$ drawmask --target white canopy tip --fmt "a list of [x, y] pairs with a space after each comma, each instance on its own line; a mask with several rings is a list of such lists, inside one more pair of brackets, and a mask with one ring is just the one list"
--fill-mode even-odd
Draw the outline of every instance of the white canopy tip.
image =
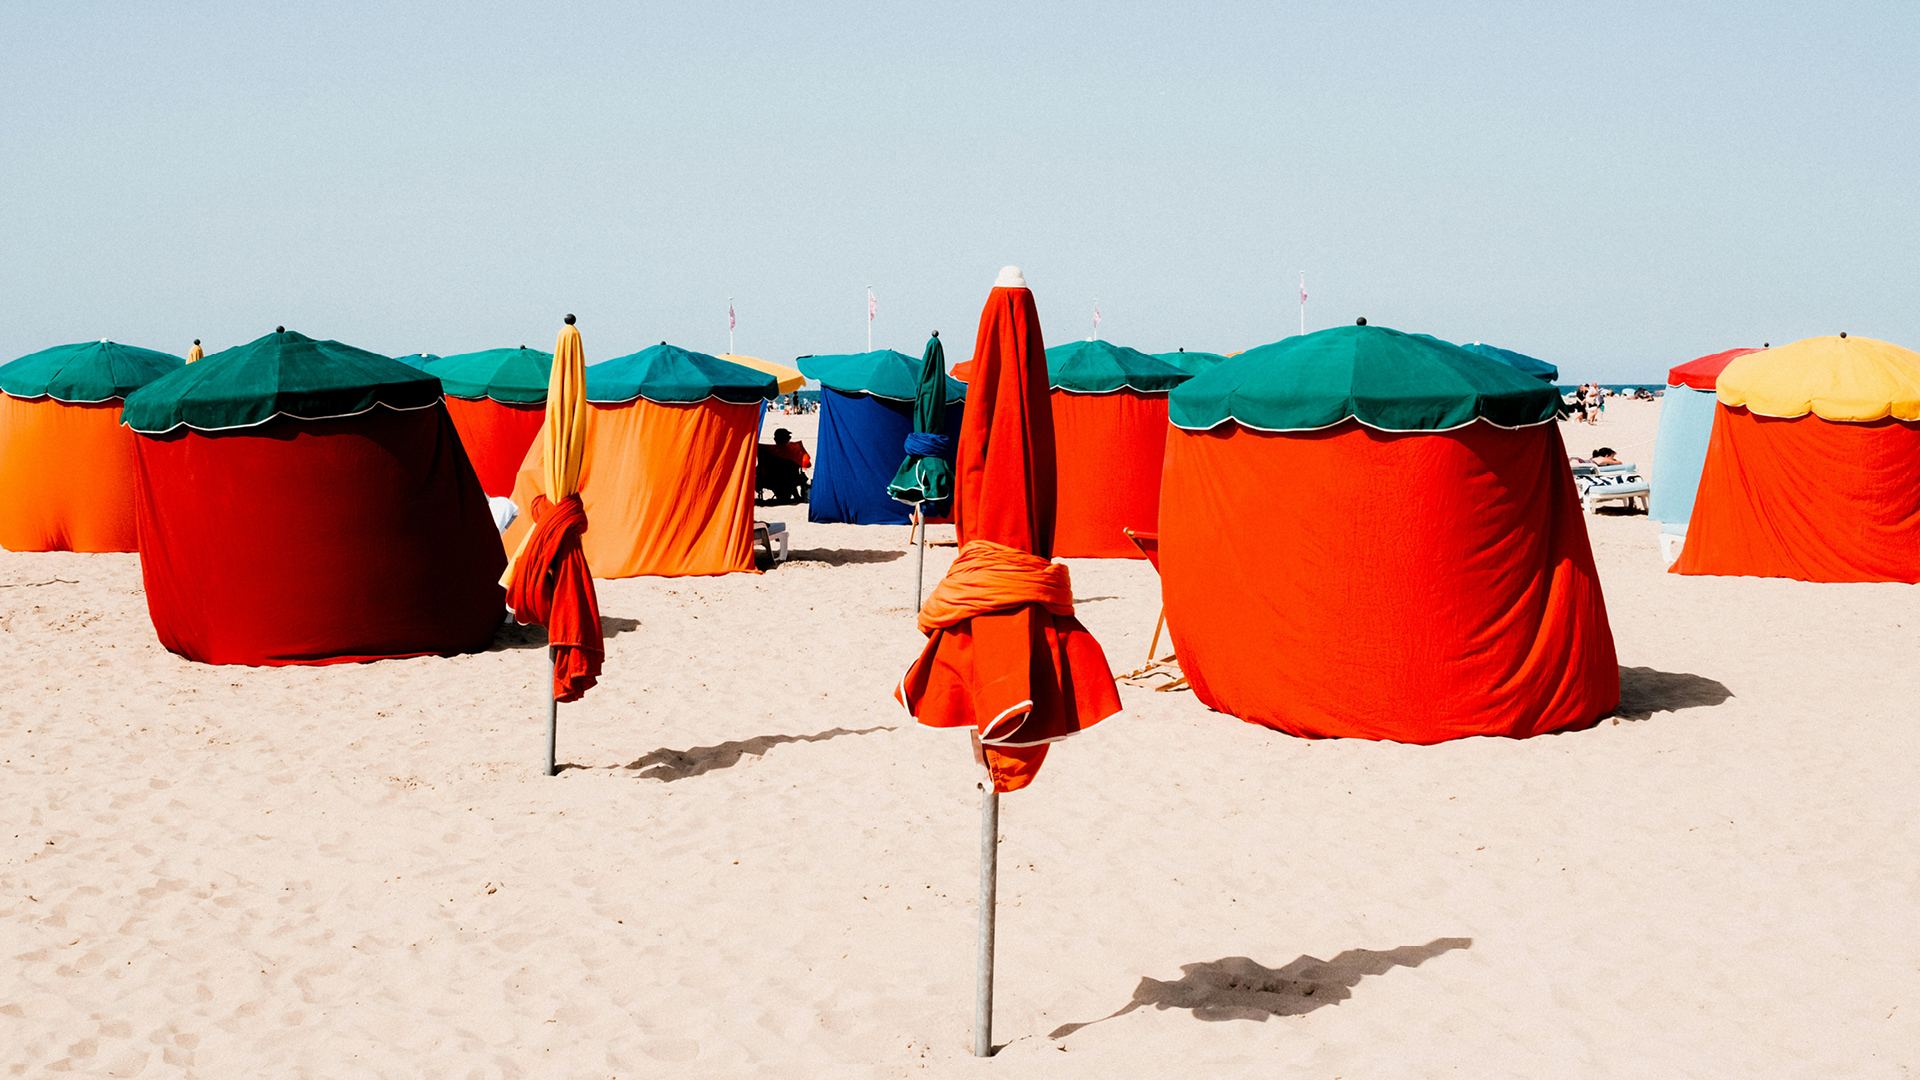
[[1002, 268], [994, 283], [994, 287], [1026, 288], [1027, 284], [1020, 268], [1011, 264]]

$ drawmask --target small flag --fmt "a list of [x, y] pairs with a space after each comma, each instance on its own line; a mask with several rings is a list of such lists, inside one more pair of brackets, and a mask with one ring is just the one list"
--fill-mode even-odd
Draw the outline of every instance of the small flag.
[[732, 300], [730, 297], [728, 310], [729, 320], [729, 331], [736, 329], [736, 318]]
[[873, 322], [877, 313], [877, 301], [871, 287], [869, 287], [868, 292], [869, 308], [868, 313], [869, 323]]
[[1095, 299], [1093, 305], [1093, 325], [1096, 335], [1102, 318], [1097, 299]]
[[1302, 272], [1300, 286], [1300, 303], [1304, 306], [1308, 299], [1308, 295], [1304, 281], [1304, 274]]

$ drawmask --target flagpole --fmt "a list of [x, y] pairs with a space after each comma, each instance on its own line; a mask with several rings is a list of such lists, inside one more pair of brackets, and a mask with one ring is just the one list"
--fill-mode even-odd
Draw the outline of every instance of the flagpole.
[[997, 870], [998, 794], [990, 774], [983, 784], [979, 929], [974, 1054], [979, 1057], [992, 1056], [992, 1007]]

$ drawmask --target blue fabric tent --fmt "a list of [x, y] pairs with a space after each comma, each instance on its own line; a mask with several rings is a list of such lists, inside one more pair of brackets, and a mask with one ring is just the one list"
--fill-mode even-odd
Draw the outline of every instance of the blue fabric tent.
[[[889, 350], [850, 356], [801, 357], [797, 362], [803, 373], [822, 383], [808, 520], [815, 523], [910, 524], [911, 507], [888, 496], [888, 487], [905, 456], [904, 443], [912, 429], [913, 395], [918, 380], [920, 359]], [[957, 444], [963, 411], [964, 384], [949, 379], [945, 433]], [[952, 511], [949, 503], [934, 503], [926, 507], [929, 517], [944, 517]]]
[[1649, 518], [1660, 523], [1662, 533], [1685, 536], [1708, 449], [1717, 403], [1717, 393], [1673, 384], [1663, 394], [1653, 460], [1649, 501]]

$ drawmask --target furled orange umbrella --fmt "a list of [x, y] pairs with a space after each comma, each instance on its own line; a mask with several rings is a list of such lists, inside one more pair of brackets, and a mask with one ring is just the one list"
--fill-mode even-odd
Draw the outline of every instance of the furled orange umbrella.
[[548, 629], [551, 682], [547, 699], [547, 776], [556, 772], [557, 702], [576, 700], [595, 684], [602, 668], [603, 642], [596, 596], [589, 567], [579, 543], [589, 524], [579, 496], [579, 480], [585, 455], [587, 414], [584, 352], [574, 315], [568, 314], [555, 346], [546, 404], [546, 419], [540, 434], [544, 449], [543, 491], [531, 500], [532, 527], [507, 572], [508, 602], [518, 623], [541, 623]]
[[998, 795], [1032, 783], [1051, 745], [1121, 710], [1110, 667], [1098, 642], [1076, 619], [1067, 567], [1051, 562], [1055, 513], [1055, 454], [1047, 369], [1037, 307], [1018, 267], [1003, 268], [982, 313], [973, 359], [968, 403], [956, 454], [956, 516], [960, 549], [952, 567], [924, 604], [917, 623], [929, 640], [895, 694], [916, 720], [928, 726], [971, 728], [978, 760], [984, 764], [979, 973], [974, 1052], [984, 1057], [991, 1052], [991, 999]]

